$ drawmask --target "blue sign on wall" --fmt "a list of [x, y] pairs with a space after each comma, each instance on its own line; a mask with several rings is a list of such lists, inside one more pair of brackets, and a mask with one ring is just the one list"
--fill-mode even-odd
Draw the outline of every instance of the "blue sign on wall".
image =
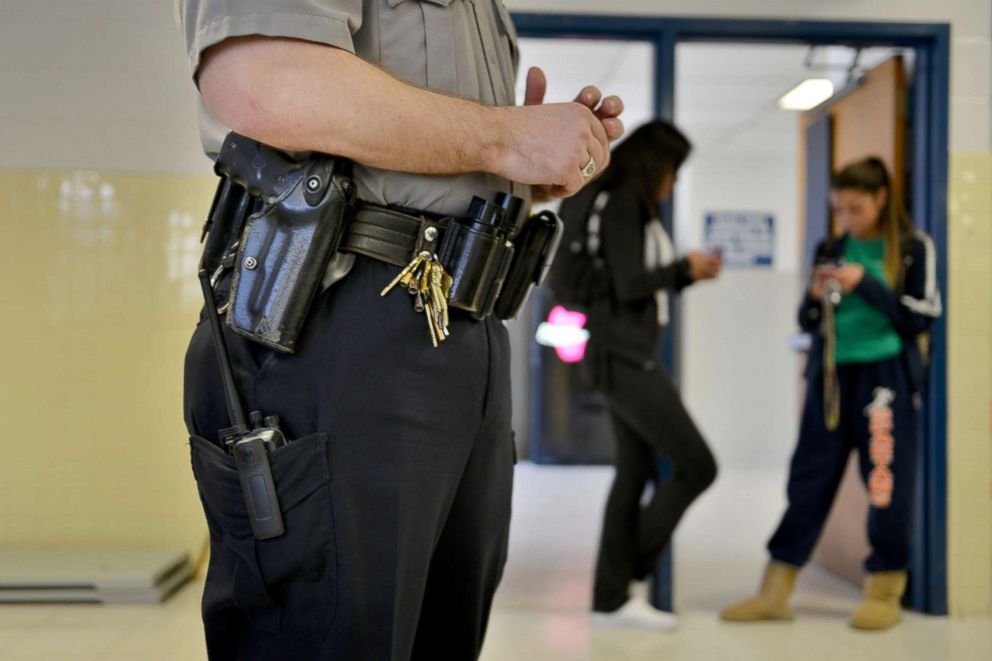
[[704, 238], [705, 251], [720, 252], [725, 267], [747, 268], [752, 267], [772, 267], [775, 246], [774, 233], [774, 218], [772, 214], [760, 212], [736, 212], [720, 211], [707, 213], [705, 217]]

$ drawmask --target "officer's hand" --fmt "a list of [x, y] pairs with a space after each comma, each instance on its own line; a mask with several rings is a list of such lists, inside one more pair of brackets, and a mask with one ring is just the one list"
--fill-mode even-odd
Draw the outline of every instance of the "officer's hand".
[[586, 86], [574, 100], [590, 108], [601, 122], [611, 143], [617, 140], [624, 134], [624, 124], [618, 117], [624, 111], [624, 106], [620, 97], [613, 95], [603, 98], [600, 90], [594, 86]]
[[[613, 96], [603, 99], [600, 91], [593, 86], [588, 86], [576, 97], [575, 102], [588, 108], [599, 122], [606, 139], [603, 156], [599, 159], [591, 150], [580, 166], [587, 164], [589, 155], [595, 159], [597, 172], [601, 172], [609, 163], [609, 143], [619, 138], [624, 132], [623, 122], [617, 118], [623, 110], [623, 104], [619, 97]], [[533, 66], [528, 72], [524, 102], [525, 106], [542, 106], [547, 85], [543, 70]], [[554, 183], [539, 182], [532, 188], [532, 196], [535, 201], [541, 201], [573, 194], [587, 182], [587, 177], [576, 181], [578, 187]], [[594, 131], [597, 137], [601, 140], [600, 131]]]
[[595, 162], [598, 170], [602, 163], [608, 162], [608, 139], [601, 123], [587, 107], [574, 102], [569, 103], [500, 108], [502, 114], [503, 138], [492, 169], [496, 174], [516, 182], [534, 185], [551, 197], [566, 197], [578, 192], [588, 180], [581, 171], [591, 157]]
[[[623, 101], [615, 95], [603, 98], [602, 93], [597, 87], [591, 85], [583, 88], [573, 101], [582, 104], [592, 110], [602, 124], [610, 142], [616, 141], [624, 134], [624, 123], [618, 118], [624, 109]], [[538, 105], [543, 104], [547, 86], [546, 77], [542, 69], [538, 67], [531, 67], [527, 75], [524, 105]]]
[[716, 278], [719, 274], [721, 269], [721, 261], [719, 257], [712, 254], [697, 252], [690, 252], [685, 256], [689, 260], [690, 270], [689, 274], [693, 281], [696, 281]]

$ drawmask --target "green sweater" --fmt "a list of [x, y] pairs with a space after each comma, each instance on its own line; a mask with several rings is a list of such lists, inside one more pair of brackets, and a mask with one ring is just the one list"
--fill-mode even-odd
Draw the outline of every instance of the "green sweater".
[[[892, 358], [900, 354], [903, 348], [901, 339], [887, 317], [857, 293], [845, 294], [837, 309], [835, 318], [837, 333], [836, 364], [873, 362]], [[845, 243], [844, 258], [847, 264], [859, 263], [865, 267], [865, 277], [873, 277], [880, 282], [886, 283], [884, 264], [884, 238], [862, 241], [848, 235]]]

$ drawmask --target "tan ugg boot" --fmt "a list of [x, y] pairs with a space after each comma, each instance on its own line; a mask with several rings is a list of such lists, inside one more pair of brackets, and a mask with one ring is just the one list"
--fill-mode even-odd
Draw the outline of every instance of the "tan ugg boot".
[[792, 621], [794, 615], [788, 605], [795, 583], [799, 568], [795, 566], [771, 560], [766, 568], [759, 594], [749, 599], [725, 608], [720, 615], [723, 620], [743, 622], [752, 621]]
[[907, 581], [907, 575], [905, 571], [871, 572], [866, 578], [864, 590], [865, 599], [851, 617], [850, 624], [854, 628], [866, 630], [882, 630], [892, 627], [901, 620], [901, 599], [905, 590]]

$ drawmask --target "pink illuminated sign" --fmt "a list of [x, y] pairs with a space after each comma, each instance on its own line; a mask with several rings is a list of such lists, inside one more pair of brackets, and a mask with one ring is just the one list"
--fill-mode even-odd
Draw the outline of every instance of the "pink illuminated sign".
[[567, 363], [577, 363], [583, 359], [590, 333], [584, 327], [587, 321], [587, 316], [583, 313], [569, 310], [559, 304], [550, 311], [547, 322], [540, 324], [535, 337], [536, 341], [542, 345], [554, 348], [559, 359]]

